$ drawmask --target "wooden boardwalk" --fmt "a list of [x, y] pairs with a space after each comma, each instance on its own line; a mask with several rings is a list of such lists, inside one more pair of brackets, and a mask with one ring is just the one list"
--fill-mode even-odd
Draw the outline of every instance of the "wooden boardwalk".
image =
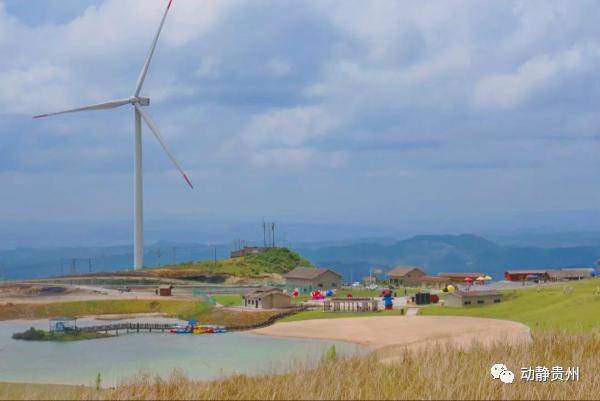
[[175, 326], [175, 324], [167, 323], [115, 323], [111, 324], [81, 327], [77, 328], [83, 332], [114, 333], [119, 336], [119, 330], [123, 333], [152, 332], [163, 332], [168, 331]]

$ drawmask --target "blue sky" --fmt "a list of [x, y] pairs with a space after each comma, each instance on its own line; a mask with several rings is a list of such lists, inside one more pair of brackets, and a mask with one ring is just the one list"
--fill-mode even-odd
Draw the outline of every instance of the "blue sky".
[[[372, 224], [434, 230], [478, 230], [510, 224], [523, 227], [538, 225], [553, 214], [594, 213], [598, 210], [600, 63], [600, 8], [596, 1], [317, 1], [175, 0], [143, 93], [153, 99], [149, 111], [197, 188], [190, 192], [147, 130], [144, 145], [146, 219], [168, 221], [191, 219], [233, 223], [267, 219], [290, 222]], [[0, 222], [123, 221], [132, 218], [132, 113], [130, 108], [33, 121], [30, 115], [129, 96], [166, 2], [161, 0], [0, 0]]]

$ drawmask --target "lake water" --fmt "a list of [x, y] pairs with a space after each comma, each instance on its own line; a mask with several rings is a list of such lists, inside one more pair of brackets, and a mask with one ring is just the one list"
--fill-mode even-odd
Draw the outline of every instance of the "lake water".
[[[168, 333], [144, 333], [124, 335], [117, 337], [85, 341], [65, 342], [32, 342], [11, 339], [13, 333], [23, 331], [32, 326], [47, 330], [47, 320], [39, 321], [24, 321], [0, 322], [0, 381], [40, 383], [80, 384], [93, 385], [96, 377], [100, 372], [103, 386], [111, 386], [142, 371], [167, 377], [175, 368], [180, 369], [190, 378], [201, 379], [212, 379], [236, 373], [257, 374], [274, 372], [281, 373], [297, 363], [316, 364], [329, 347], [334, 343], [339, 354], [366, 353], [364, 348], [346, 343], [327, 341], [266, 337], [242, 332], [208, 335], [179, 335]], [[103, 324], [89, 320], [80, 320], [77, 324]], [[130, 321], [145, 321], [139, 319]]]

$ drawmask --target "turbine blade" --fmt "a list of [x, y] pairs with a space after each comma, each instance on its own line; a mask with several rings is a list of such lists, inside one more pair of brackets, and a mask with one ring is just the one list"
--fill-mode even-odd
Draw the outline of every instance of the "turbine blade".
[[149, 115], [143, 108], [136, 103], [135, 106], [136, 109], [140, 114], [143, 119], [154, 134], [157, 139], [171, 160], [182, 175], [185, 180], [192, 190], [194, 188], [191, 182], [186, 174], [180, 165], [171, 152], [161, 134], [158, 128]]
[[83, 111], [100, 110], [104, 110], [116, 108], [130, 103], [130, 99], [121, 99], [123, 100], [118, 100], [106, 102], [88, 106], [62, 111], [45, 114], [37, 115], [32, 118], [36, 118], [35, 119], [57, 115], [63, 114]]
[[165, 21], [173, 0], [169, 0], [168, 4], [161, 21], [147, 56], [144, 64], [137, 81], [136, 86], [133, 97], [138, 97], [140, 93], [153, 56], [156, 48], [157, 43]]

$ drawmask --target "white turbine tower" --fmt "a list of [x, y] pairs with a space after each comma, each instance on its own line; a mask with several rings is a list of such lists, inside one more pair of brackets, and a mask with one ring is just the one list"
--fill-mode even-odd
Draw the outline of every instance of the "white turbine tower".
[[57, 112], [35, 116], [34, 118], [38, 118], [83, 111], [112, 109], [129, 104], [133, 106], [135, 118], [134, 176], [134, 266], [136, 270], [143, 268], [143, 195], [142, 172], [142, 127], [141, 120], [143, 119], [155, 136], [164, 150], [182, 175], [189, 186], [194, 187], [183, 170], [169, 149], [158, 128], [149, 115], [142, 107], [150, 104], [150, 98], [140, 97], [140, 93], [146, 76], [162, 29], [173, 0], [169, 0], [168, 4], [161, 21], [139, 76], [132, 96], [126, 99], [115, 100], [93, 105]]

